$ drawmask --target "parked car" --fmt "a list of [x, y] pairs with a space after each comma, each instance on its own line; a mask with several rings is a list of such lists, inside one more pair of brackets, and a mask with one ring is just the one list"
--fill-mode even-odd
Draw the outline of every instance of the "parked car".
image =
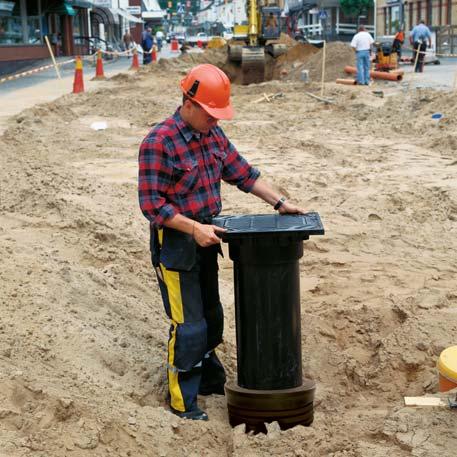
[[199, 42], [201, 42], [204, 47], [206, 47], [210, 38], [205, 32], [200, 32], [196, 34], [197, 35], [187, 37], [186, 42], [191, 46], [195, 46]]
[[186, 37], [184, 32], [170, 32], [167, 36], [166, 40], [169, 44], [172, 40], [177, 40], [179, 44], [183, 44], [186, 40]]

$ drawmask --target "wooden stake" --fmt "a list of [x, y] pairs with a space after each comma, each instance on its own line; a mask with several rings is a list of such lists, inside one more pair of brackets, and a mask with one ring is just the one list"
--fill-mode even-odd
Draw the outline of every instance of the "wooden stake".
[[437, 397], [404, 397], [405, 406], [447, 406], [447, 405], [441, 398]]
[[304, 92], [304, 94], [309, 96], [322, 102], [329, 104], [334, 104], [336, 103], [332, 100], [320, 97], [313, 94], [309, 92]]
[[417, 64], [421, 48], [421, 44], [419, 42], [419, 45], [416, 51], [415, 61], [413, 69], [414, 73], [416, 70]]
[[58, 79], [62, 79], [56, 62], [51, 46], [48, 38], [46, 34], [44, 37], [54, 66], [58, 77]]
[[322, 69], [321, 88], [321, 97], [323, 97], [324, 93], [324, 86], [325, 74], [326, 48], [326, 42], [324, 39], [323, 46], [323, 50], [322, 65]]

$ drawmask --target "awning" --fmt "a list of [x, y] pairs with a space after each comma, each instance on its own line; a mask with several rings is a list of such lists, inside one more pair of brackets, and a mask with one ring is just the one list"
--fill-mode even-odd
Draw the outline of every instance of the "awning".
[[69, 4], [70, 4], [74, 7], [86, 8], [90, 8], [94, 7], [94, 5], [93, 1], [87, 0], [67, 0]]
[[161, 19], [167, 14], [163, 11], [162, 10], [158, 11], [152, 11], [142, 12], [142, 18], [147, 19]]
[[75, 16], [77, 14], [71, 4], [65, 1], [65, 2], [54, 4], [47, 8], [46, 11], [48, 13], [52, 13], [56, 14], [61, 15]]
[[112, 15], [116, 14], [121, 16], [128, 20], [129, 22], [138, 23], [142, 23], [144, 22], [142, 19], [131, 14], [129, 12], [122, 9], [111, 8], [111, 12], [114, 14]]
[[106, 25], [110, 25], [119, 24], [119, 15], [115, 14], [113, 16], [113, 14], [109, 8], [99, 7], [97, 7], [92, 9], [91, 14], [92, 14], [98, 18], [98, 21]]

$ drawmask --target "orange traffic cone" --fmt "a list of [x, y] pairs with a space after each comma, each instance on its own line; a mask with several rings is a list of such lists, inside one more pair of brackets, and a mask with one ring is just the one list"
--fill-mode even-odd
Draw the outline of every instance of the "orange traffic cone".
[[91, 79], [93, 80], [102, 80], [106, 79], [104, 73], [102, 57], [102, 51], [98, 49], [97, 55], [96, 68], [96, 72], [94, 78]]
[[152, 47], [151, 54], [151, 62], [153, 63], [157, 61], [157, 49], [155, 45]]
[[84, 92], [83, 70], [83, 66], [82, 61], [80, 56], [77, 56], [75, 62], [75, 71], [73, 87], [73, 93], [77, 93]]
[[133, 55], [132, 64], [130, 68], [130, 70], [138, 70], [139, 68], [139, 64], [137, 48], [133, 50]]

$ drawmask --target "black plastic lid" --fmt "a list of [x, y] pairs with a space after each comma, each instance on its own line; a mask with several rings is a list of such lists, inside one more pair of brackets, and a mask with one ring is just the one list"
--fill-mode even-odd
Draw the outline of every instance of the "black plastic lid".
[[324, 235], [324, 229], [319, 214], [314, 212], [298, 215], [281, 215], [277, 214], [259, 215], [225, 216], [219, 216], [214, 218], [212, 223], [227, 230], [222, 236], [223, 241], [228, 241], [247, 237], [252, 238], [258, 236], [264, 236], [270, 234], [275, 236], [284, 234], [288, 236], [292, 235], [302, 239], [307, 238], [312, 235]]

